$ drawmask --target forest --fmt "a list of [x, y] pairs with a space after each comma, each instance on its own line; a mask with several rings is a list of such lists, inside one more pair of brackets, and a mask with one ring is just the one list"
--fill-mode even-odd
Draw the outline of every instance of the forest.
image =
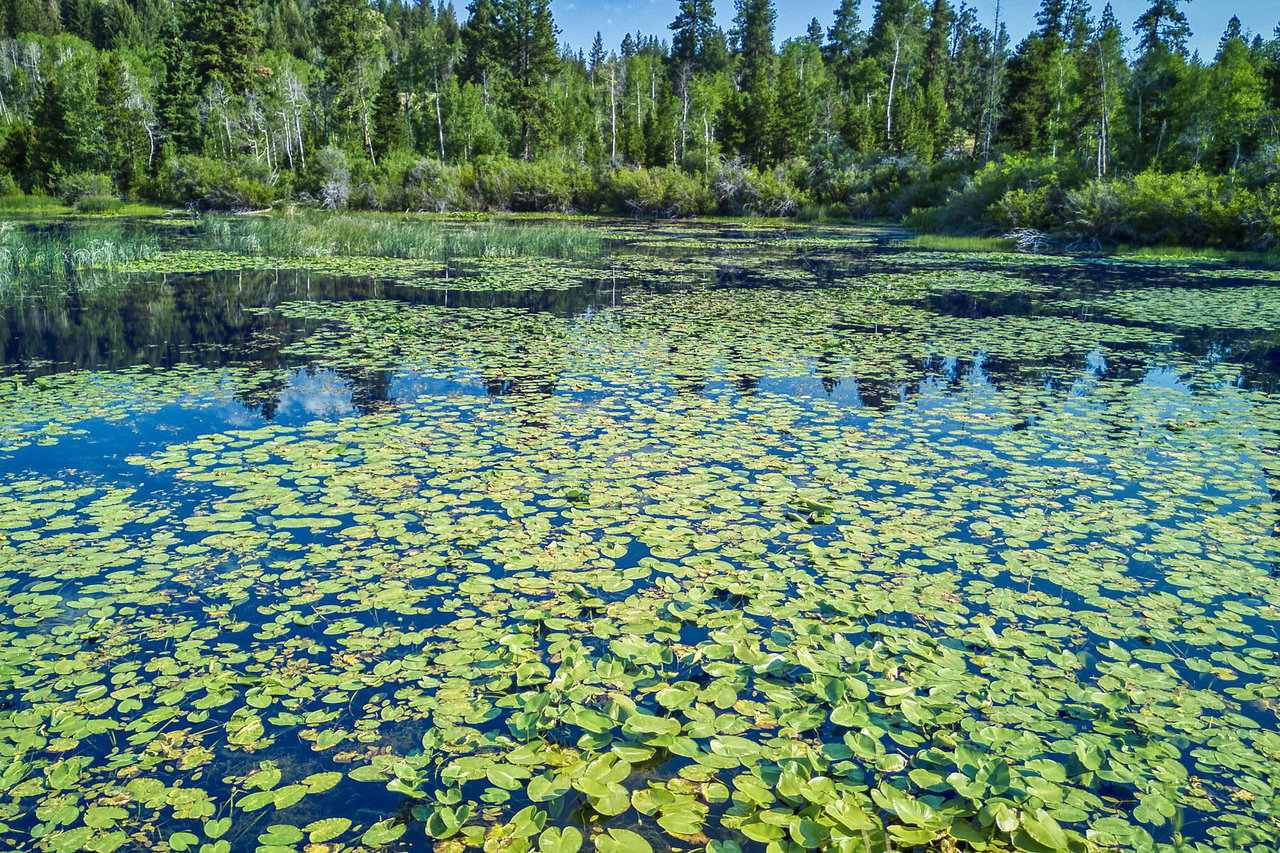
[[711, 214], [892, 219], [926, 230], [976, 234], [1038, 228], [1071, 244], [1164, 243], [1270, 250], [1280, 242], [1280, 32], [1251, 34], [1232, 16], [1212, 58], [1191, 51], [1183, 0], [1157, 0], [1133, 23], [1081, 0], [1042, 0], [1035, 29], [1015, 45], [998, 13], [989, 21], [947, 0], [876, 0], [869, 22], [860, 19], [857, 0], [841, 0], [828, 28], [814, 18], [805, 36], [777, 43], [774, 0], [738, 0], [730, 31], [717, 27], [712, 0], [683, 0], [667, 29], [581, 50], [560, 43], [549, 0], [474, 0], [460, 13], [452, 5], [358, 0], [11, 0], [0, 27], [0, 192], [60, 197], [81, 212], [107, 211], [129, 197], [200, 209], [262, 210], [293, 201], [334, 209], [606, 212], [674, 216]]

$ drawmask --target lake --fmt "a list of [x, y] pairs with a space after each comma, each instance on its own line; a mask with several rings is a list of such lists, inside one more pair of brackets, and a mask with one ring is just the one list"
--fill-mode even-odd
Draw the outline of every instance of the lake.
[[0, 848], [25, 851], [579, 851], [1277, 851], [1280, 811], [1280, 271], [1189, 261], [928, 251], [878, 228], [635, 222], [584, 223], [600, 249], [556, 258], [285, 260], [206, 250], [198, 227], [167, 221], [134, 224], [164, 251], [107, 275], [5, 292], [0, 323]]

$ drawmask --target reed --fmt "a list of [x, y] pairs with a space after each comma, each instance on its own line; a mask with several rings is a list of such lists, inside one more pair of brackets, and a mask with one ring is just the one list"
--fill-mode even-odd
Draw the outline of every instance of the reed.
[[10, 223], [0, 223], [0, 287], [7, 290], [54, 280], [61, 281], [82, 277], [89, 272], [108, 272], [119, 269], [128, 263], [153, 257], [161, 250], [153, 237], [109, 227], [92, 227], [34, 231], [17, 227]]
[[369, 216], [309, 215], [240, 218], [206, 217], [201, 222], [201, 231], [209, 247], [231, 252], [271, 257], [337, 257], [352, 256], [418, 259], [535, 256], [560, 258], [599, 255], [602, 238], [582, 226], [560, 222], [552, 224], [501, 222], [456, 222]]

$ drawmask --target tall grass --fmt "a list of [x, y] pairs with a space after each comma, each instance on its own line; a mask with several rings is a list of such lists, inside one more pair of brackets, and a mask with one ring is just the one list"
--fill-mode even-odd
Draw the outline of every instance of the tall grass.
[[586, 228], [566, 223], [546, 224], [489, 222], [467, 223], [388, 218], [374, 215], [362, 216], [324, 214], [283, 217], [257, 217], [238, 219], [207, 217], [201, 221], [201, 231], [209, 246], [223, 251], [272, 257], [331, 257], [352, 256], [421, 259], [534, 256], [563, 258], [595, 255], [600, 252], [601, 238]]
[[1214, 263], [1250, 263], [1280, 266], [1280, 249], [1267, 252], [1257, 252], [1161, 245], [1151, 246], [1135, 246], [1122, 244], [1111, 253], [1115, 257]]
[[914, 248], [954, 252], [981, 251], [991, 251], [995, 252], [1012, 251], [1015, 247], [1014, 241], [1003, 238], [934, 234], [922, 234], [903, 241], [903, 245]]
[[90, 271], [113, 271], [131, 262], [152, 257], [160, 251], [156, 241], [152, 237], [124, 232], [117, 228], [90, 227], [38, 232], [18, 228], [10, 223], [0, 223], [0, 288], [9, 289], [26, 284], [37, 284], [42, 281], [71, 279]]

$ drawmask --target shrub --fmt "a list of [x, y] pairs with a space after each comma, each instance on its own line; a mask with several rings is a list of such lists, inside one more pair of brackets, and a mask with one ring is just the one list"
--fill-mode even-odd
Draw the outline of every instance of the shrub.
[[66, 204], [74, 206], [82, 199], [91, 197], [101, 199], [112, 197], [116, 194], [113, 180], [109, 175], [86, 172], [81, 172], [65, 176], [58, 182], [58, 193]]
[[122, 205], [121, 200], [114, 196], [102, 196], [92, 195], [79, 197], [72, 206], [75, 212], [83, 214], [96, 214], [109, 212], [119, 209]]
[[288, 187], [275, 187], [276, 176], [262, 164], [251, 159], [230, 162], [188, 155], [168, 159], [150, 186], [150, 195], [167, 202], [184, 204], [197, 209], [238, 210], [260, 209], [271, 206], [275, 198], [287, 196]]
[[1075, 186], [1082, 182], [1079, 167], [1066, 161], [1022, 155], [1011, 155], [986, 164], [948, 195], [939, 212], [939, 224], [946, 230], [987, 230], [1014, 227], [1042, 227], [1050, 224], [1064, 201], [1062, 186]]
[[710, 211], [714, 206], [714, 201], [701, 176], [688, 174], [672, 167], [617, 169], [602, 176], [599, 202], [592, 207], [604, 206], [614, 211], [673, 217], [695, 216]]

